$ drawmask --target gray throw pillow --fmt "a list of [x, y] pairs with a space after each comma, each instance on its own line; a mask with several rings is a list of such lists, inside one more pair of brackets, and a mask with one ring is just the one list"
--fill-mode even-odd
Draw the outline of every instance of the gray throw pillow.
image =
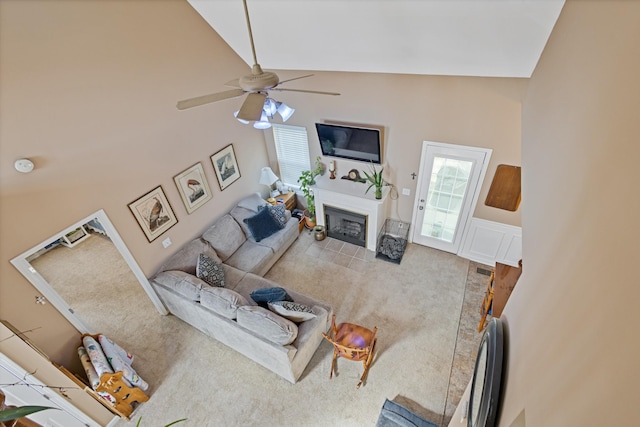
[[205, 254], [199, 254], [196, 267], [196, 276], [212, 286], [221, 287], [225, 287], [224, 276], [224, 270], [221, 264], [220, 264]]

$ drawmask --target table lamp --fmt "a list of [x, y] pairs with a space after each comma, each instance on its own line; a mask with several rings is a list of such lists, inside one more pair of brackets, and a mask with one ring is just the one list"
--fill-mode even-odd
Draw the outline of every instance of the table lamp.
[[265, 185], [269, 187], [269, 191], [270, 197], [266, 200], [270, 203], [275, 203], [275, 196], [279, 195], [278, 189], [274, 190], [273, 185], [277, 180], [278, 182], [278, 177], [274, 174], [270, 167], [262, 167], [261, 174], [259, 182], [260, 184]]

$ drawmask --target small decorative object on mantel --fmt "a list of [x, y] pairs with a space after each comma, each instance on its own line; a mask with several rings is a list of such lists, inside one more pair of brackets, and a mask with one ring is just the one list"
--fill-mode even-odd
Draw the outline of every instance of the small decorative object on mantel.
[[360, 176], [359, 170], [355, 169], [351, 169], [348, 174], [348, 175], [342, 177], [341, 179], [350, 180], [356, 182], [366, 182], [366, 180]]
[[329, 169], [328, 167], [330, 174], [330, 179], [335, 179], [336, 166], [334, 160], [331, 160], [329, 163]]
[[371, 167], [370, 174], [365, 171], [362, 172], [366, 175], [366, 180], [370, 183], [369, 187], [366, 189], [365, 194], [373, 187], [375, 187], [375, 199], [382, 199], [382, 187], [387, 184], [383, 179], [382, 174], [384, 170], [383, 166], [380, 171], [376, 171], [376, 170], [372, 163], [370, 166]]

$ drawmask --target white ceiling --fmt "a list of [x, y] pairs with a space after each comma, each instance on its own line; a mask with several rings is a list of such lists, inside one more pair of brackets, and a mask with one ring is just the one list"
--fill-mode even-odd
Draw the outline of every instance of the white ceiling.
[[[259, 63], [265, 69], [395, 73], [406, 74], [503, 77], [530, 77], [563, 6], [565, 0], [248, 0], [249, 14]], [[187, 0], [248, 65], [253, 63], [242, 0]]]

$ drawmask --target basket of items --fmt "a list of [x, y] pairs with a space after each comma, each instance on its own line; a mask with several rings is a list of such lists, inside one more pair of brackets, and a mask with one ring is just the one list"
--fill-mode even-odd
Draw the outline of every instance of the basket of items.
[[401, 261], [407, 246], [410, 223], [403, 222], [395, 219], [386, 219], [385, 222], [378, 235], [376, 254], [376, 258], [399, 264]]

